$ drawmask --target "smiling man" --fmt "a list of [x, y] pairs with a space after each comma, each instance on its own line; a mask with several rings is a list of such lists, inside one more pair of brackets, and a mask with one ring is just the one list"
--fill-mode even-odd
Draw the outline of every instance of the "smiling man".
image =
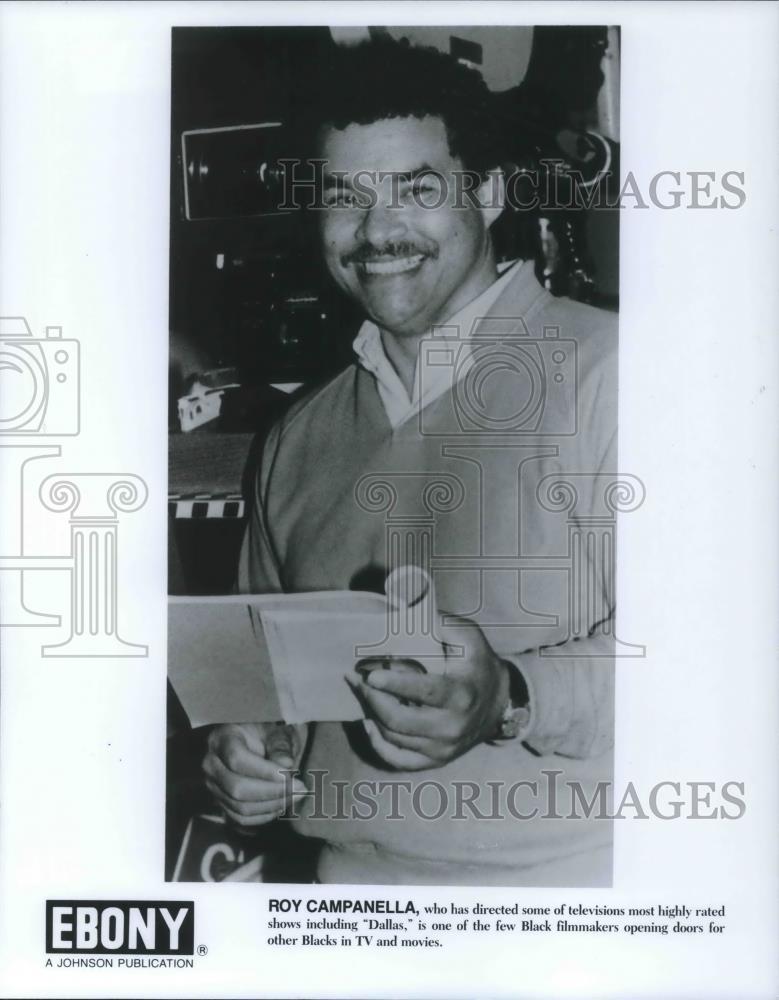
[[[229, 818], [246, 828], [258, 827], [294, 807], [297, 831], [324, 841], [317, 877], [326, 882], [541, 885], [606, 885], [611, 881], [611, 825], [593, 803], [610, 781], [613, 716], [613, 604], [611, 566], [599, 526], [609, 514], [598, 500], [615, 469], [616, 415], [615, 323], [607, 314], [551, 296], [538, 285], [530, 261], [498, 268], [491, 231], [503, 210], [503, 176], [488, 92], [479, 75], [437, 52], [380, 41], [342, 52], [324, 75], [317, 105], [319, 154], [324, 163], [320, 232], [322, 251], [332, 278], [365, 312], [352, 367], [295, 405], [268, 437], [240, 570], [240, 587], [249, 592], [358, 589], [381, 582], [395, 564], [394, 545], [433, 574], [446, 669], [433, 674], [391, 668], [361, 676], [345, 663], [346, 677], [365, 710], [365, 724], [320, 723], [307, 727], [234, 725], [214, 729], [204, 763], [206, 783]], [[383, 486], [393, 502], [380, 510], [360, 490], [368, 481]], [[279, 769], [302, 770], [290, 786]]]
[[326, 164], [322, 240], [326, 265], [337, 284], [360, 304], [382, 334], [382, 349], [411, 396], [421, 339], [437, 325], [447, 321], [496, 282], [497, 267], [489, 228], [503, 210], [503, 179], [499, 170], [485, 176], [475, 190], [462, 182], [468, 175], [460, 158], [451, 153], [447, 129], [441, 118], [426, 115], [421, 118], [401, 117], [325, 131], [321, 152]]
[[[338, 285], [361, 304], [370, 318], [396, 342], [404, 344], [425, 334], [436, 323], [449, 318], [493, 283], [497, 272], [488, 228], [502, 211], [499, 174], [485, 182], [481, 197], [490, 200], [490, 209], [482, 208], [474, 198], [468, 212], [461, 179], [465, 171], [461, 159], [451, 154], [446, 128], [441, 118], [427, 116], [420, 118], [402, 117], [326, 131], [321, 153], [328, 166], [325, 182], [322, 234], [326, 264]], [[357, 172], [354, 164], [364, 164]]]

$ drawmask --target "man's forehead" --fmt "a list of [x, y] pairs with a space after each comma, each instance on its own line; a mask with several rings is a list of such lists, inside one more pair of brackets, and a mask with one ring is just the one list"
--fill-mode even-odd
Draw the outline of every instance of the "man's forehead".
[[443, 121], [437, 117], [427, 116], [423, 118], [412, 117], [383, 119], [367, 124], [351, 124], [342, 129], [327, 127], [321, 135], [321, 156], [326, 162], [324, 171], [352, 173], [359, 170], [375, 171], [410, 172], [425, 164], [433, 168], [444, 169], [454, 163], [449, 148], [447, 132]]

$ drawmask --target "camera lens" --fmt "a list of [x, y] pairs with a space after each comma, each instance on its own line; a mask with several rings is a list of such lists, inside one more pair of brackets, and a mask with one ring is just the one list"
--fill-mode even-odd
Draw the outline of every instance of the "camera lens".
[[38, 359], [26, 349], [20, 346], [0, 343], [0, 429], [8, 432], [12, 430], [23, 430], [39, 411], [45, 400], [45, 373]]

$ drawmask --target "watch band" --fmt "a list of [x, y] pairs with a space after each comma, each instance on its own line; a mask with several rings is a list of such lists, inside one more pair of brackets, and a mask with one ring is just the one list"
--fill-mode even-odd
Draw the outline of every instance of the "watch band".
[[497, 741], [504, 741], [516, 739], [520, 734], [527, 729], [530, 719], [529, 699], [529, 691], [521, 671], [509, 661], [504, 660], [509, 679], [509, 697], [498, 725], [498, 731], [493, 739]]

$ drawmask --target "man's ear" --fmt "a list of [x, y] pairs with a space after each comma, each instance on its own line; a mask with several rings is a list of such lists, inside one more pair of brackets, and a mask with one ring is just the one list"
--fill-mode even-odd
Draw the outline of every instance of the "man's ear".
[[487, 228], [491, 226], [504, 211], [506, 200], [506, 185], [504, 172], [500, 167], [489, 171], [485, 179], [475, 192], [476, 197]]

